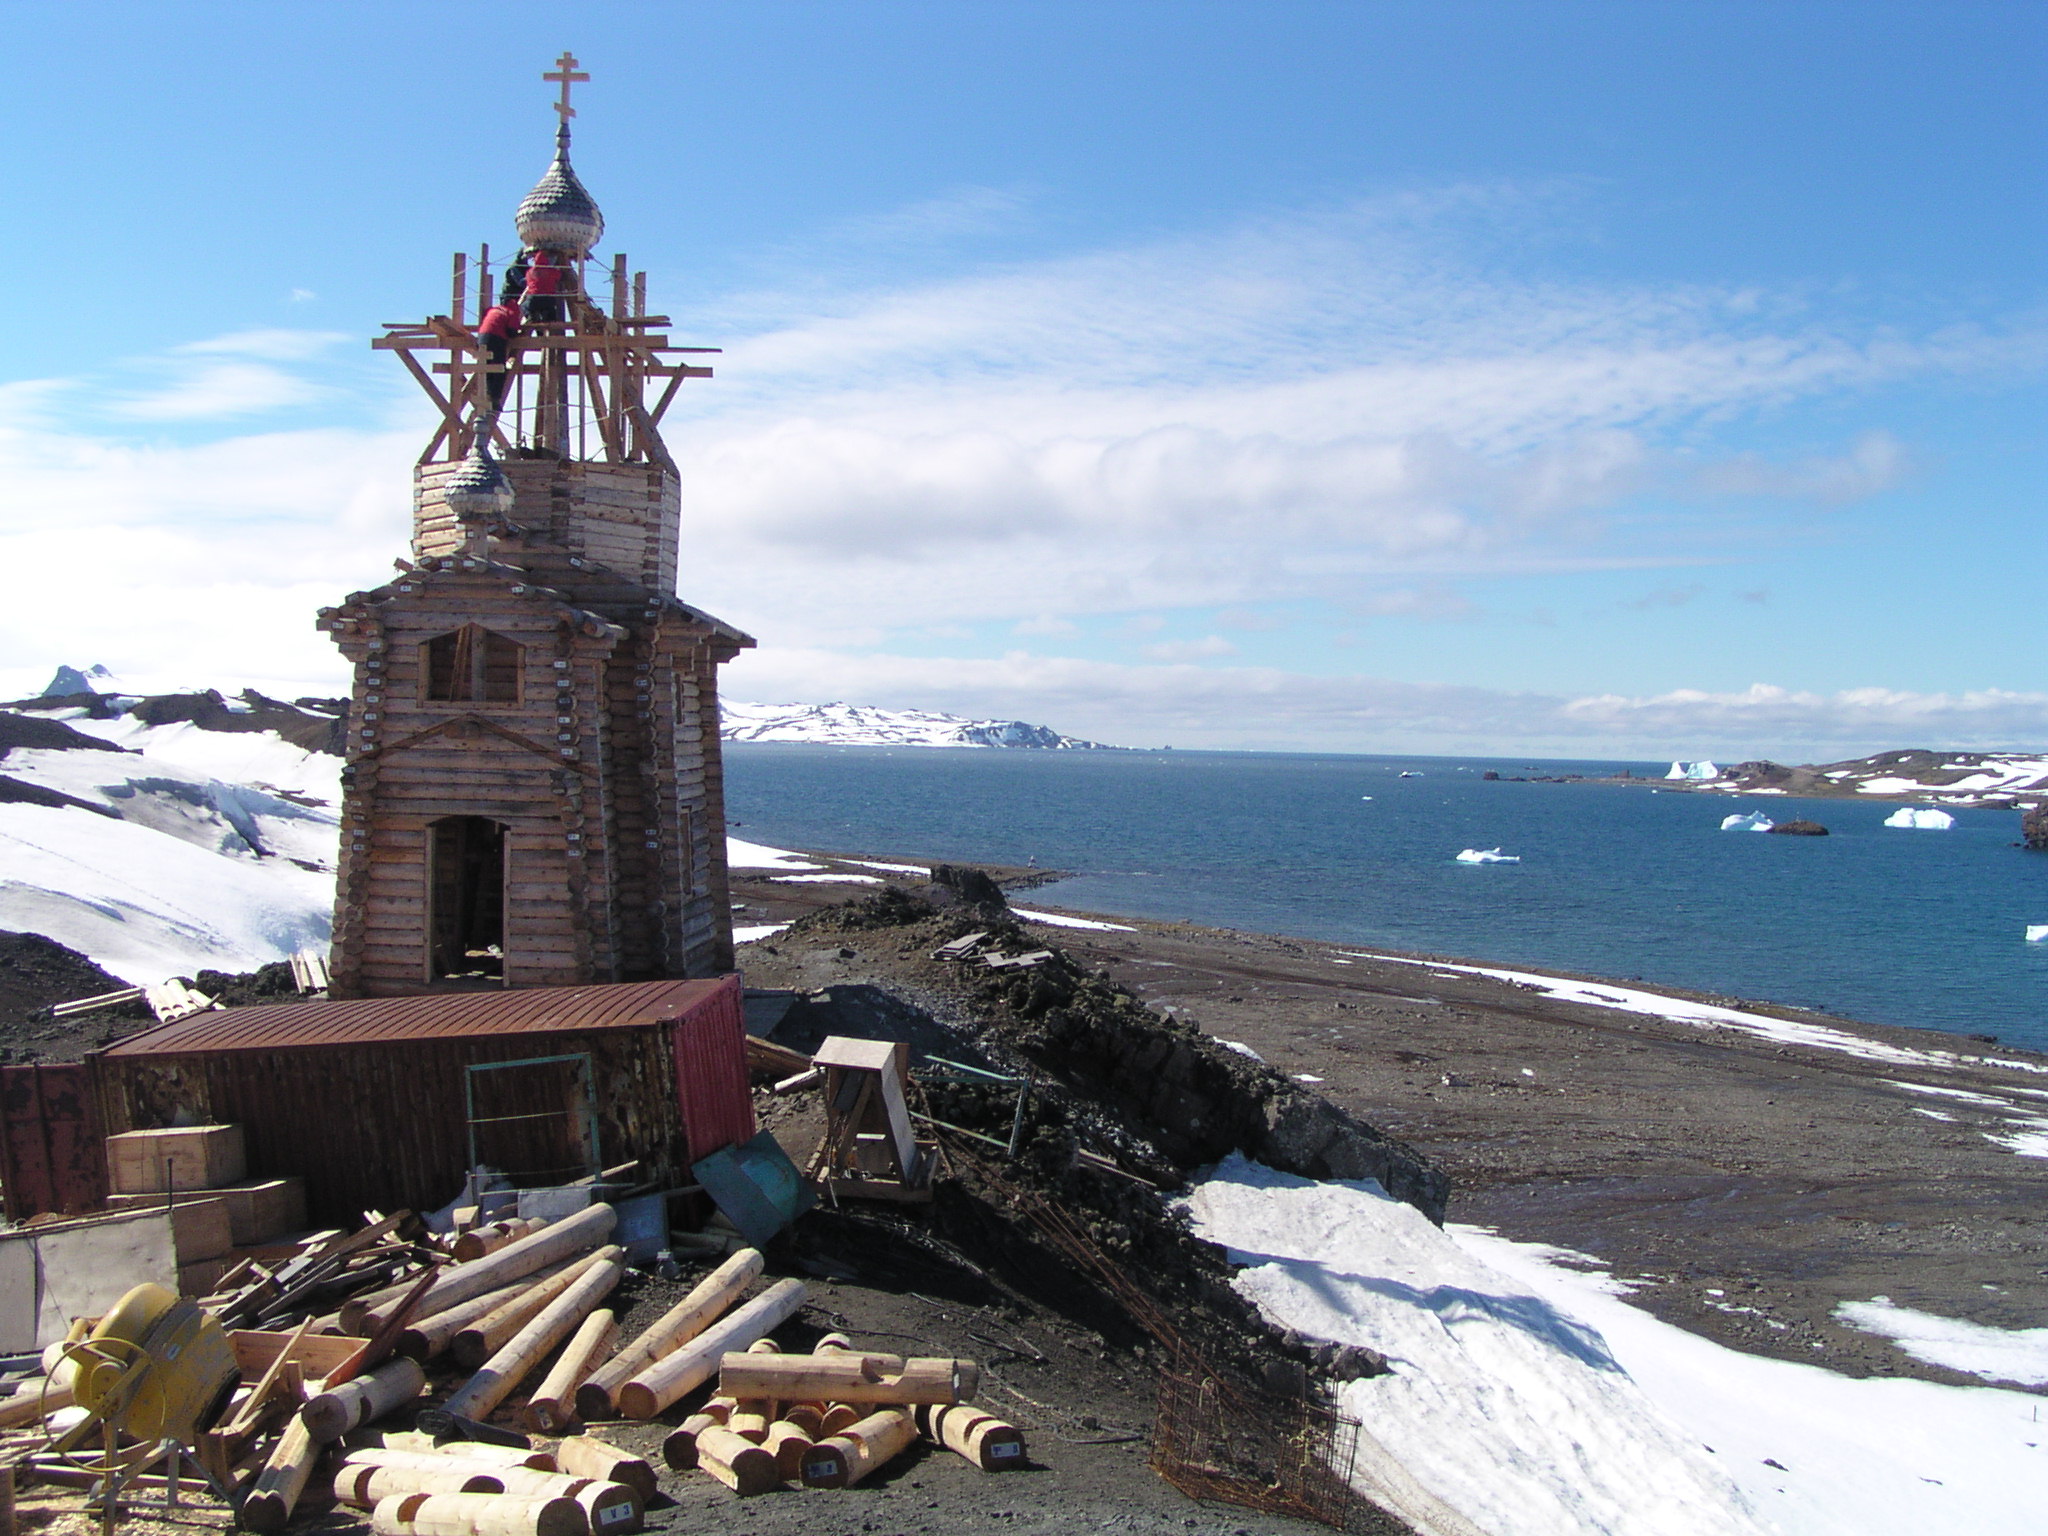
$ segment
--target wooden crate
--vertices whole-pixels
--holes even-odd
[[[260,1246],[286,1233],[303,1231],[307,1224],[305,1183],[300,1177],[295,1176],[221,1186],[208,1192],[225,1204],[231,1225],[233,1246],[240,1247]]]
[[[238,1183],[247,1176],[243,1132],[240,1126],[216,1125],[121,1133],[107,1138],[107,1156],[110,1188],[117,1194],[163,1193],[169,1190],[205,1189]]]
[[[110,1195],[106,1204],[110,1211],[167,1210],[171,1218],[176,1259],[181,1267],[223,1257],[235,1245],[229,1208],[226,1202],[211,1198],[178,1199],[167,1207],[165,1194]]]

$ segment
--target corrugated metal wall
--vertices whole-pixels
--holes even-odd
[[[677,1096],[681,1104],[688,1153],[685,1166],[720,1148],[745,1142],[756,1133],[746,1058],[743,995],[738,975],[730,975],[719,991],[674,1024],[673,1055],[677,1065]]]

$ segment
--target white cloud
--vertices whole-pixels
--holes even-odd
[[[1202,660],[1237,654],[1238,646],[1219,635],[1210,634],[1200,638],[1156,643],[1143,647],[1143,654],[1149,659],[1165,662],[1182,662]]]
[[[1703,583],[1694,582],[1661,587],[1623,605],[1636,610],[1650,611],[1687,606],[1705,593],[1706,588]]]
[[[354,339],[343,333],[311,331],[281,328],[265,328],[232,333],[185,344],[173,350],[185,353],[219,353],[278,361],[298,361],[318,356],[334,347]],[[295,295],[306,290],[294,290]]]
[[[1020,637],[1067,637],[1080,633],[1080,626],[1070,620],[1050,615],[1037,615],[1019,621],[1012,626],[1012,633]]]
[[[1461,246],[1460,222],[1531,215],[1508,193],[1464,188],[905,288],[740,296],[696,325],[737,329],[712,384],[671,417],[706,601],[763,627],[798,594],[804,640],[829,641],[888,612],[910,625],[961,616],[1031,623],[1048,617],[1306,600],[1346,602],[1390,579],[1666,562],[1725,545],[1733,502],[1770,498],[1778,515],[1763,525],[1748,507],[1736,534],[1753,548],[1797,535],[1801,507],[1833,506],[1888,489],[1907,472],[1903,445],[1874,430],[1839,450],[1777,463],[1741,445],[1737,423],[1750,413],[1915,376],[2034,365],[2043,353],[2039,331],[1901,336],[1798,295],[1528,281],[1477,269]],[[1662,493],[1659,518],[1615,519],[1615,511],[1646,491]]]
[[[1845,455],[1819,456],[1788,464],[1772,464],[1753,454],[1742,454],[1699,470],[1692,480],[1697,491],[1711,495],[1791,497],[1827,505],[1840,505],[1866,498],[1897,486],[1909,476],[1912,466],[1903,445],[1887,432],[1865,432]]]
[[[242,678],[283,679],[307,691],[330,691],[345,674],[330,642],[312,629],[315,609],[388,575],[390,558],[405,548],[409,515],[409,464],[418,447],[416,433],[300,432],[238,437],[192,446],[132,445],[76,435],[0,430],[0,565],[13,572],[64,573],[64,580],[16,581],[0,614],[0,654],[10,665],[45,674],[56,664],[103,662],[122,673],[168,673],[240,687]]]
[[[169,421],[212,419],[252,414],[317,399],[323,391],[309,381],[264,362],[210,364],[185,370],[173,382],[152,391],[117,398],[110,407],[111,414],[138,420]]]
[[[1439,582],[1420,587],[1394,588],[1368,594],[1349,605],[1354,612],[1377,617],[1398,617],[1430,621],[1462,620],[1475,617],[1480,611],[1466,594]]]

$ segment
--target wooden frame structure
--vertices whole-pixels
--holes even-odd
[[[441,422],[417,463],[458,462],[468,457],[487,425],[491,449],[510,459],[528,451],[606,463],[653,463],[674,471],[658,428],[685,378],[711,378],[713,369],[681,361],[685,356],[717,353],[719,348],[674,346],[666,335],[670,317],[646,313],[646,272],[629,273],[625,254],[610,258],[610,306],[600,309],[583,290],[588,263],[578,263],[576,291],[563,296],[565,320],[527,323],[503,366],[491,363],[469,324],[470,276],[477,275],[476,318],[489,306],[492,281],[491,249],[485,244],[475,262],[464,252],[453,257],[449,311],[418,323],[390,322],[372,348],[395,353],[440,412]],[[486,387],[492,374],[504,375],[504,404],[497,414],[489,410]]]

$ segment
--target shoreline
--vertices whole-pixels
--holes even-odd
[[[1566,971],[1069,910],[1044,897],[1024,904],[1104,927],[1044,926],[1045,941],[1108,973],[1143,1000],[1254,1053],[1371,1124],[1431,1155],[1453,1179],[1451,1219],[1591,1256],[1653,1314],[1734,1348],[1842,1371],[1982,1386],[1985,1380],[1915,1359],[1882,1336],[1848,1326],[1834,1309],[1885,1295],[1899,1306],[2001,1330],[2037,1327],[2048,1306],[2040,1195],[2048,1178],[2048,1054],[1975,1043],[1960,1035]],[[771,870],[734,872],[742,919],[781,922],[880,888],[884,863],[930,867],[922,861],[805,853],[812,878],[794,886]],[[819,985],[888,978],[822,948],[801,962]],[[1044,884],[1059,872],[982,866],[1011,890]]]

